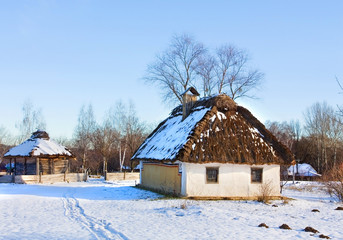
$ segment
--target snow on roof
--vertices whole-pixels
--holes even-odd
[[[296,174],[297,173],[301,176],[320,176],[317,172],[311,165],[306,163],[301,163],[303,164],[294,165],[294,167],[292,166],[291,165],[288,169],[288,175],[293,175],[293,168]]]
[[[179,115],[168,118],[164,124],[153,134],[147,139],[135,154],[132,158],[138,158],[155,159],[162,160],[171,159],[175,158],[178,152],[184,145],[187,141],[188,137],[197,124],[205,115],[211,108],[206,108],[202,107],[204,108],[199,108],[195,111],[191,112],[189,116],[182,121],[182,115]]]
[[[31,138],[25,141],[21,144],[17,146],[10,149],[4,156],[5,157],[18,156],[30,156],[53,155],[60,155],[73,156],[71,152],[65,147],[61,145],[53,140],[50,139],[46,133],[42,139],[41,136],[37,136],[37,132],[35,132],[31,137]]]
[[[188,116],[182,121],[182,116],[183,110],[181,105],[173,109],[169,118],[160,123],[159,125],[137,150],[130,160],[174,161],[178,160],[188,162],[230,162],[246,164],[269,163],[284,163],[293,161],[293,156],[289,149],[278,141],[248,110],[243,107],[238,106],[231,98],[225,95],[221,95],[210,98],[202,99],[195,102]]]

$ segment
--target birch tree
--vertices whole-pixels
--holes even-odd
[[[114,112],[116,127],[118,134],[119,141],[117,141],[117,147],[119,155],[119,159],[120,171],[122,171],[125,165],[125,161],[128,161],[128,157],[132,155],[136,149],[140,146],[146,136],[145,129],[145,124],[142,123],[137,116],[134,104],[131,102],[128,106],[122,102],[118,102],[114,108]]]
[[[89,104],[87,108],[84,104],[81,108],[78,117],[78,122],[76,127],[74,131],[74,144],[80,154],[82,161],[82,169],[84,169],[85,170],[88,166],[87,162],[88,160],[88,153],[90,149],[92,146],[92,136],[94,132],[96,129],[96,121],[94,115],[93,108],[91,104]]]
[[[334,109],[325,102],[321,103],[316,103],[306,110],[305,115],[305,128],[309,137],[310,137],[316,142],[317,160],[317,170],[320,172],[328,170],[329,166],[328,152],[328,148],[330,143],[330,132],[332,128],[332,120],[335,116]]]
[[[30,100],[26,100],[23,105],[22,108],[23,117],[21,121],[20,122],[16,124],[16,128],[19,130],[20,134],[17,139],[19,144],[20,143],[30,137],[33,132],[39,129],[45,130],[44,129],[46,128],[46,124],[44,118],[42,114],[41,109],[36,109],[33,104]]]

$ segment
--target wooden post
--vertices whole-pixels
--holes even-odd
[[[15,178],[17,169],[16,168],[16,158],[14,158],[14,170],[12,180],[14,184],[15,182]]]
[[[295,166],[296,162],[294,159],[291,163],[293,167],[293,185],[295,182]]]
[[[10,158],[10,176],[12,176],[12,182],[15,183],[15,176],[12,172],[12,158]]]
[[[55,174],[55,163],[54,159],[51,159],[52,170],[51,174]],[[57,159],[60,160],[60,158]]]
[[[67,162],[67,171],[70,172],[70,159],[68,157]]]
[[[36,161],[36,175],[40,183],[41,180],[40,171],[39,163],[39,159],[37,156]]]
[[[12,175],[12,158],[10,158],[10,163],[9,167],[10,165],[9,171],[9,175]]]
[[[24,158],[24,175],[27,175],[27,160],[28,159]]]

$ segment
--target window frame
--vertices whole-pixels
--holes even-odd
[[[251,167],[251,175],[250,173],[251,179],[251,183],[255,184],[259,184],[263,183],[263,168],[255,167]],[[258,172],[256,171],[260,172],[259,177],[260,175],[260,179],[259,180],[255,180],[253,174],[253,172]],[[255,175],[256,178],[259,175]]]
[[[219,167],[206,167],[206,184],[219,184]],[[209,171],[213,171],[214,170],[216,172],[215,181],[210,179],[213,179],[211,178],[213,177],[209,178]]]

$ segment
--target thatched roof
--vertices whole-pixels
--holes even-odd
[[[31,157],[35,156],[40,157],[54,157],[65,156],[69,158],[74,158],[74,156],[67,148],[52,140],[46,132],[41,130],[39,130],[33,133],[32,133],[31,137],[19,145],[12,148],[6,153],[4,154],[4,158],[23,157]]]
[[[289,163],[293,160],[293,156],[289,149],[278,141],[265,127],[262,123],[255,118],[247,109],[238,105],[229,97],[225,95],[221,95],[214,97],[201,99],[194,104],[189,115],[182,121],[182,105],[175,108],[167,119],[160,123],[159,125],[143,143],[133,156],[131,160],[144,160],[168,162],[172,162],[177,160],[185,162],[202,163],[213,162],[247,164],[269,164],[276,163],[278,164]]]

